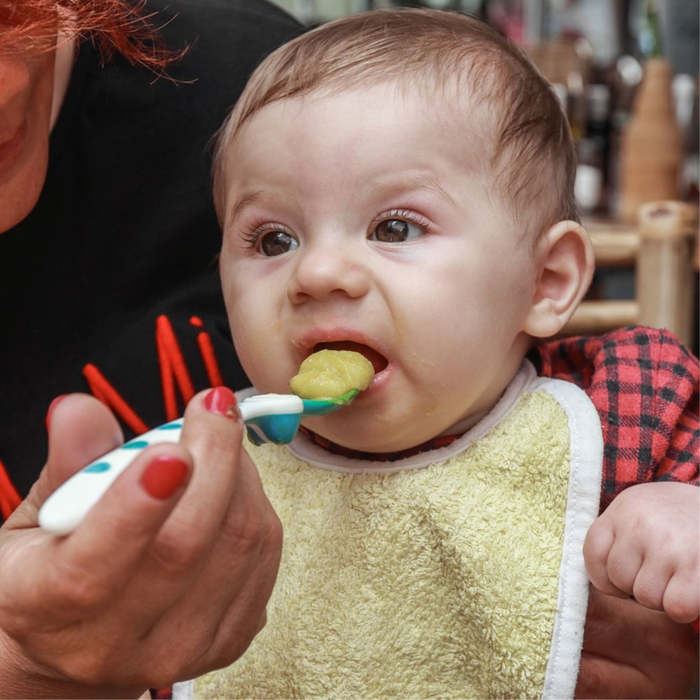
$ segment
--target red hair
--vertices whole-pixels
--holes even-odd
[[[115,53],[119,53],[132,64],[143,66],[160,73],[166,65],[182,55],[183,50],[174,51],[165,47],[154,23],[158,13],[146,13],[145,8],[146,0],[0,0],[0,21],[2,36],[2,49],[18,48],[39,51],[55,49],[58,29],[70,35],[80,38],[89,38],[98,46],[103,60],[107,60]]]

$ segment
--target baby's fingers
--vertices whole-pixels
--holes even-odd
[[[635,579],[632,592],[636,601],[645,607],[655,610],[663,610],[674,622],[685,623],[691,622],[697,618],[700,612],[700,595],[697,572],[693,575],[692,566],[685,566],[686,562],[676,563],[668,559],[648,557],[644,562]]]
[[[683,623],[695,622],[700,615],[700,590],[698,584],[698,572],[684,571],[674,573],[664,591],[662,601],[662,608],[670,618],[676,622]]]
[[[651,556],[647,556],[640,566],[632,585],[632,595],[638,603],[652,610],[662,610],[664,593],[666,589],[673,572],[669,562],[663,558]]]
[[[605,517],[599,517],[593,524],[589,530],[585,539],[583,550],[585,566],[591,583],[594,587],[603,593],[624,598],[629,597],[631,590],[627,592],[614,584],[610,579],[608,568],[610,556],[615,542],[614,531]]]

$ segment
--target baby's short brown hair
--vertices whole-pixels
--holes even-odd
[[[532,231],[535,236],[561,219],[577,219],[573,190],[575,171],[575,153],[568,122],[550,85],[517,47],[483,22],[461,13],[420,9],[374,10],[329,22],[298,37],[274,51],[257,67],[236,105],[219,132],[214,159],[214,201],[223,224],[223,192],[226,169],[225,150],[249,116],[271,102],[320,90],[335,92],[389,81],[437,95],[451,85],[470,95],[470,99],[486,108],[480,128],[490,135],[490,166],[497,190],[509,204],[515,220],[524,233]],[[446,100],[438,103],[443,110],[458,109]],[[475,126],[472,113],[469,126]]]

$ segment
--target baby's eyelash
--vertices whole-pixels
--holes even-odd
[[[417,225],[427,232],[431,231],[431,225],[429,220],[412,210],[404,209],[392,209],[384,212],[375,218],[373,225],[377,225],[379,223],[388,219],[398,219],[405,220]]]
[[[263,234],[270,231],[288,231],[287,227],[279,223],[265,221],[264,223],[257,223],[241,230],[240,236],[246,248],[255,248]]]
[[[259,229],[256,229],[251,231],[241,231],[240,237],[245,245],[246,248],[255,248],[259,239],[261,232]]]

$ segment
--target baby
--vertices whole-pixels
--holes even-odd
[[[346,408],[304,421],[305,430],[290,447],[246,444],[285,530],[285,548],[265,627],[239,662],[195,681],[196,697],[572,696],[576,679],[589,577],[602,591],[634,597],[684,623],[698,616],[698,490],[682,483],[644,483],[627,488],[597,520],[604,446],[599,415],[584,392],[571,383],[539,377],[525,356],[536,340],[557,334],[569,319],[589,286],[593,267],[592,246],[577,219],[573,196],[575,155],[566,120],[550,87],[521,53],[486,25],[458,13],[406,10],[367,12],[321,26],[272,53],[258,68],[221,132],[216,156],[214,195],[223,233],[220,273],[236,350],[257,392],[285,392],[302,359],[322,348],[358,351],[371,361],[376,373],[371,385]]]

